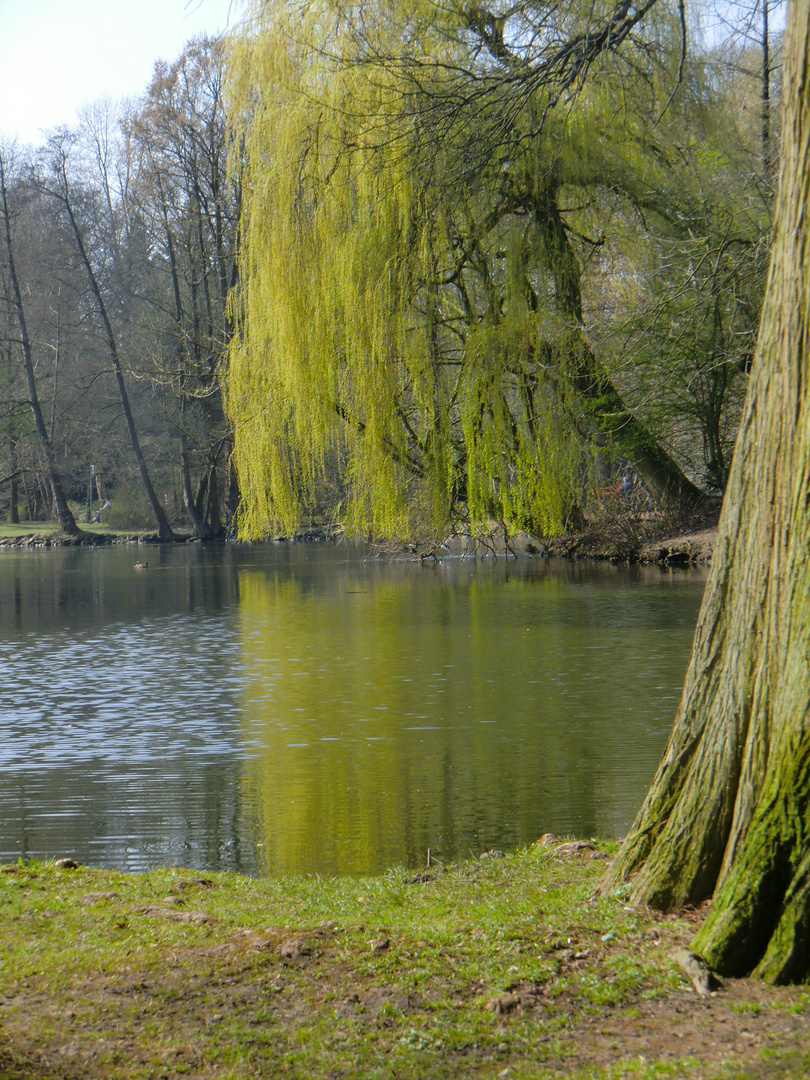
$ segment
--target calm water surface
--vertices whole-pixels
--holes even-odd
[[[614,837],[626,830],[650,781],[673,719],[704,584],[703,573],[541,560],[447,560],[433,566],[367,561],[359,551],[332,545],[225,546],[178,545],[158,548],[0,552],[0,859],[70,855],[88,864],[134,870],[167,863],[250,872],[374,873],[394,864],[421,865],[428,847],[447,857],[530,843],[545,831]],[[132,569],[137,557],[150,559],[148,571]]]

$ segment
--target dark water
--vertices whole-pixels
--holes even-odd
[[[446,857],[529,843],[545,831],[614,837],[627,829],[652,776],[674,716],[704,582],[702,573],[540,560],[448,560],[434,566],[368,561],[358,551],[329,545],[180,547],[0,552],[0,859],[71,855],[91,865],[137,870],[164,863],[255,872],[373,873],[394,864],[422,865],[427,847]],[[148,571],[132,569],[138,557],[150,559]]]

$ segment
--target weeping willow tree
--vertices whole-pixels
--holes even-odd
[[[390,536],[437,530],[461,515],[471,524],[494,520],[535,533],[560,530],[577,503],[594,441],[632,459],[653,490],[696,499],[701,495],[625,405],[587,342],[582,319],[582,269],[562,200],[566,190],[616,181],[583,134],[583,122],[560,100],[576,95],[586,74],[594,86],[591,109],[603,117],[610,90],[593,75],[602,57],[613,55],[655,2],[589,5],[585,15],[574,5],[526,5],[508,12],[474,6],[395,3],[346,10],[332,0],[306,6],[256,0],[252,17],[232,48],[229,92],[245,175],[240,292],[232,298],[236,328],[230,355],[228,401],[243,499],[242,532],[262,535],[278,523],[293,526],[314,503],[328,472],[336,470],[343,484],[344,517],[352,528]]]

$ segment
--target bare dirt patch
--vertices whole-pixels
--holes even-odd
[[[113,1076],[158,1075],[225,1076],[219,1048],[212,1054],[211,1037],[227,1017],[240,1016],[240,1046],[254,1054],[255,1075],[273,1075],[262,1051],[287,1044],[293,1053],[297,1033],[316,1022],[337,1053],[351,1041],[362,1044],[369,1075],[380,1068],[393,1045],[387,1033],[401,1039],[401,1030],[426,1018],[450,993],[460,1011],[473,1000],[484,1013],[478,985],[457,986],[449,964],[446,978],[417,993],[362,976],[337,943],[326,941],[297,954],[269,944],[271,934],[257,938],[243,936],[206,950],[174,951],[163,958],[163,969],[131,970],[113,976],[97,972],[56,994],[24,988],[3,1002],[8,1053],[35,1070],[26,1075],[100,1079]],[[490,1075],[493,1059],[521,1075],[543,1075],[543,1071],[577,1075],[586,1067],[605,1068],[628,1062],[666,1064],[694,1061],[694,1077],[729,1075],[753,1077],[802,1076],[802,1056],[810,1045],[810,1026],[801,989],[771,989],[750,980],[732,980],[714,996],[702,1000],[687,986],[660,998],[587,1009],[574,989],[555,995],[553,986],[518,986],[504,996],[504,1008],[492,1011],[490,1043],[444,1049],[423,1031],[424,1049],[431,1048],[437,1075]],[[333,1072],[323,1058],[312,1075],[361,1075],[343,1067]],[[144,1034],[150,1027],[161,1032],[159,1043],[151,1047]],[[779,1052],[770,1064],[761,1052]],[[380,1075],[420,1075],[408,1072],[384,1072]],[[302,931],[297,939],[318,940]],[[519,1043],[534,1044],[529,1055]],[[519,1040],[509,1038],[519,1028]]]
[[[704,912],[689,910],[667,917],[594,894],[606,855],[592,843],[564,845],[551,840],[518,855],[470,861],[423,882],[403,873],[351,882],[248,882],[223,874],[208,885],[174,890],[158,873],[136,877],[81,871],[70,877],[46,867],[0,878],[4,936],[11,962],[5,965],[0,1000],[0,1078],[78,1080],[187,1076],[203,1078],[268,1077],[574,1077],[615,1080],[620,1077],[769,1078],[810,1077],[810,996],[804,987],[775,988],[747,979],[725,981],[718,993],[700,998],[672,959],[674,951],[687,945]],[[177,907],[148,901],[150,894],[193,896],[193,911],[207,920],[179,922]]]

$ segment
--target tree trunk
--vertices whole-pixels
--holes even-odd
[[[535,214],[535,224],[543,239],[554,278],[556,310],[570,322],[570,330],[562,346],[566,379],[584,410],[599,431],[610,436],[617,450],[629,460],[657,500],[696,509],[710,502],[706,495],[686,477],[681,468],[625,404],[619,392],[598,360],[586,338],[583,330],[581,269],[557,203],[557,189],[552,187],[539,202]]]
[[[194,528],[194,537],[200,539],[209,539],[211,535],[203,515],[200,511],[193,494],[188,452],[186,446],[185,434],[181,432],[181,446],[180,457],[184,505]]]
[[[82,262],[85,268],[98,313],[104,327],[110,359],[115,377],[133,452],[137,463],[143,487],[155,517],[158,529],[158,538],[162,541],[172,541],[174,537],[167,515],[154,490],[140,444],[120,361],[115,337],[98,281],[87,253],[70,198],[66,167],[62,159],[61,167],[62,193],[54,193],[64,206]]]
[[[19,524],[19,516],[18,501],[19,497],[18,486],[18,481],[16,477],[12,477],[10,481],[9,494],[9,509],[7,519],[8,524]]]
[[[15,313],[20,333],[24,368],[30,404],[38,437],[43,451],[54,505],[61,529],[66,535],[77,536],[80,531],[67,502],[57,471],[52,445],[43,415],[37,391],[33,359],[21,291],[17,275],[12,240],[10,214],[5,177],[4,164],[0,156],[0,205],[2,209],[4,238]],[[16,489],[12,489],[12,506],[16,507]]]
[[[770,82],[771,78],[770,59],[769,8],[770,0],[762,0],[761,21],[761,28],[762,36],[761,40],[762,56],[761,81],[761,136],[762,170],[766,183],[770,178],[771,171],[770,148]]]
[[[241,494],[238,479],[238,475],[234,462],[233,442],[231,441],[225,457],[227,464],[227,478],[225,512],[225,530],[227,535],[235,535],[238,510],[241,500]]]
[[[792,3],[786,50],[786,105],[775,238],[757,351],[719,527],[719,534],[674,731],[647,799],[604,885],[609,888],[635,874],[630,895],[637,902],[665,908],[713,897],[712,908],[693,945],[716,971],[735,976],[753,971],[771,982],[801,981],[810,975],[810,564],[807,547],[810,530],[810,294],[810,3]]]
[[[208,493],[206,521],[212,537],[218,539],[224,536],[224,530],[222,525],[221,516],[217,469],[216,464],[212,463],[210,467],[210,473]]]
[[[169,222],[167,206],[161,189],[161,205],[171,272],[175,309],[174,314],[177,338],[177,347],[176,351],[179,375],[180,417],[180,458],[184,504],[193,526],[195,538],[208,539],[210,533],[193,497],[189,457],[185,427],[185,416],[187,401],[185,390],[185,353],[183,327],[183,311],[179,278],[173,238]]]

